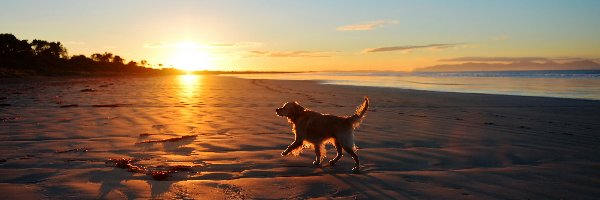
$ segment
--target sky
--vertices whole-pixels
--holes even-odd
[[[597,60],[600,56],[600,0],[494,0],[482,1],[460,0],[368,1],[336,0],[327,1],[273,0],[155,1],[151,0],[103,1],[60,0],[46,1],[21,0],[17,1],[0,0],[0,33],[13,33],[17,38],[30,40],[37,39],[62,42],[71,55],[111,52],[130,60],[146,60],[155,65],[171,66],[184,69],[203,70],[309,71],[330,70],[383,70],[406,71],[433,65],[483,61],[517,61],[526,58],[542,58],[552,60],[587,59]]]

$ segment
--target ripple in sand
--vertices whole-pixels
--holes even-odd
[[[92,107],[117,107],[130,106],[133,104],[94,104],[96,105],[92,105]]]

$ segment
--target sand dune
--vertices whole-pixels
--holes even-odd
[[[594,199],[600,197],[600,155],[600,101],[418,91],[397,89],[323,85],[308,81],[251,80],[216,76],[172,76],[165,77],[75,78],[12,79],[0,80],[0,168],[0,192],[8,199],[131,199],[136,198],[183,199],[328,198],[355,199]],[[373,100],[365,121],[356,134],[362,166],[362,174],[349,173],[354,162],[346,155],[334,169],[326,164],[318,169],[312,166],[313,151],[307,150],[299,157],[282,157],[278,154],[294,139],[286,119],[276,117],[273,110],[287,101],[296,100],[307,107],[317,111],[341,115],[351,114],[366,94]],[[146,173],[137,173],[109,165],[105,161],[112,158],[133,158],[132,164],[150,171],[167,171],[174,166],[188,166],[189,170],[174,171],[164,180],[156,180]],[[335,151],[329,147],[327,160],[333,157]]]

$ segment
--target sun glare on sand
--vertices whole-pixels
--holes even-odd
[[[172,65],[177,69],[184,70],[189,72],[193,71],[206,70],[210,70],[214,68],[212,61],[211,55],[207,52],[205,50],[202,45],[200,45],[194,42],[180,42],[175,45],[176,49],[171,59]]]

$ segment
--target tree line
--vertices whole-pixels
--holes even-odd
[[[50,42],[43,40],[35,39],[30,42],[27,40],[21,40],[12,34],[6,33],[0,34],[0,75],[20,74],[43,75],[68,74],[169,74],[180,73],[179,71],[171,68],[161,69],[150,68],[150,64],[144,60],[137,62],[132,60],[128,62],[120,56],[108,52],[102,53],[95,53],[88,57],[84,55],[79,55],[69,56],[67,49],[63,46],[61,42]]]

